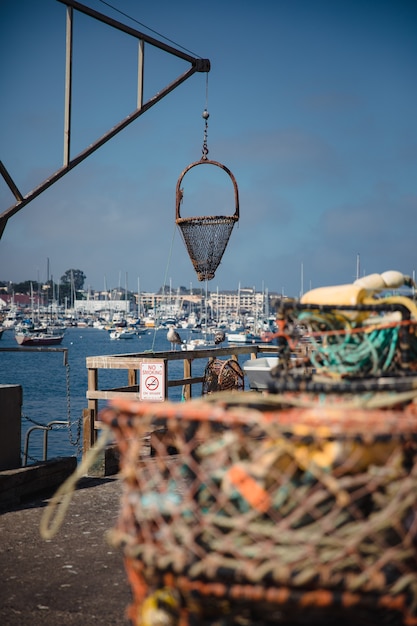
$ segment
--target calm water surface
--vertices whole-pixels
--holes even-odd
[[[23,454],[26,432],[35,424],[46,424],[54,420],[70,421],[72,425],[70,430],[64,426],[48,433],[48,458],[59,456],[81,455],[77,443],[78,425],[83,409],[87,407],[86,393],[87,389],[86,356],[144,352],[150,350],[157,352],[169,350],[170,344],[166,338],[166,330],[155,331],[151,329],[144,335],[139,335],[129,340],[111,340],[107,331],[91,328],[70,328],[66,330],[61,347],[68,349],[67,355],[68,367],[64,363],[64,352],[0,352],[0,384],[19,384],[23,389],[22,426],[22,452]],[[123,386],[127,385],[127,370],[99,370],[99,388]],[[39,429],[30,433],[28,452],[28,464],[42,459],[43,449],[43,433]],[[7,329],[0,340],[0,348],[17,347],[13,331]],[[169,378],[181,378],[183,374],[183,360],[169,363]],[[198,375],[203,372],[207,360],[203,359],[193,365],[193,374]],[[169,389],[169,400],[180,400],[181,387]],[[197,395],[201,392],[196,385],[193,394]]]

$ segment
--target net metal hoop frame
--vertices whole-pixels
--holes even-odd
[[[203,158],[187,166],[180,175],[176,187],[176,224],[180,228],[182,236],[199,281],[212,279],[224,253],[234,225],[239,220],[239,198],[238,187],[234,176],[228,168],[219,162]],[[235,211],[233,215],[225,216],[203,216],[181,217],[180,208],[183,197],[181,186],[184,177],[192,168],[205,164],[209,164],[220,168],[228,175],[233,183]]]

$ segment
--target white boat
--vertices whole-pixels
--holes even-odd
[[[232,321],[229,326],[230,331],[233,333],[237,333],[244,332],[244,324],[239,320],[235,320],[237,321]]]
[[[135,335],[135,331],[124,329],[116,329],[111,331],[110,331],[109,335],[111,340],[128,339],[132,339]]]
[[[256,343],[262,341],[261,337],[251,332],[238,332],[234,333],[226,333],[226,337],[229,343],[243,343],[245,344],[250,343]]]
[[[8,329],[14,329],[19,322],[21,317],[18,309],[13,303],[9,311],[6,316],[3,320],[2,324],[3,328]]]
[[[145,316],[143,319],[144,326],[148,328],[155,328],[156,324],[156,320],[154,316],[150,315],[149,316]]]
[[[217,347],[214,340],[203,338],[196,338],[198,339],[193,339],[187,342],[184,342],[181,346],[182,351],[190,351],[198,349],[209,349]]]
[[[101,330],[105,330],[106,326],[106,321],[102,319],[95,319],[93,322],[93,328],[99,329]]]

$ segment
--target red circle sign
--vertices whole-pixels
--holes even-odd
[[[152,376],[152,375],[147,377],[145,381],[145,385],[148,390],[153,391],[157,390],[159,386],[159,380],[156,376]]]

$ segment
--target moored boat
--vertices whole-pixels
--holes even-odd
[[[233,332],[231,333],[226,333],[226,337],[229,342],[234,343],[243,343],[245,344],[250,343],[254,343],[262,341],[261,336],[253,333],[254,332]]]
[[[217,347],[214,340],[203,338],[196,338],[198,339],[193,339],[189,341],[185,342],[180,346],[183,351],[190,351],[198,349],[208,349]]]
[[[110,339],[115,340],[124,339],[131,339],[136,335],[135,331],[121,328],[113,330],[108,334],[110,335]]]
[[[35,332],[33,333],[29,332],[21,331],[15,333],[15,337],[16,341],[19,345],[26,346],[43,346],[60,345],[63,339],[64,334],[54,334],[42,332]]]

